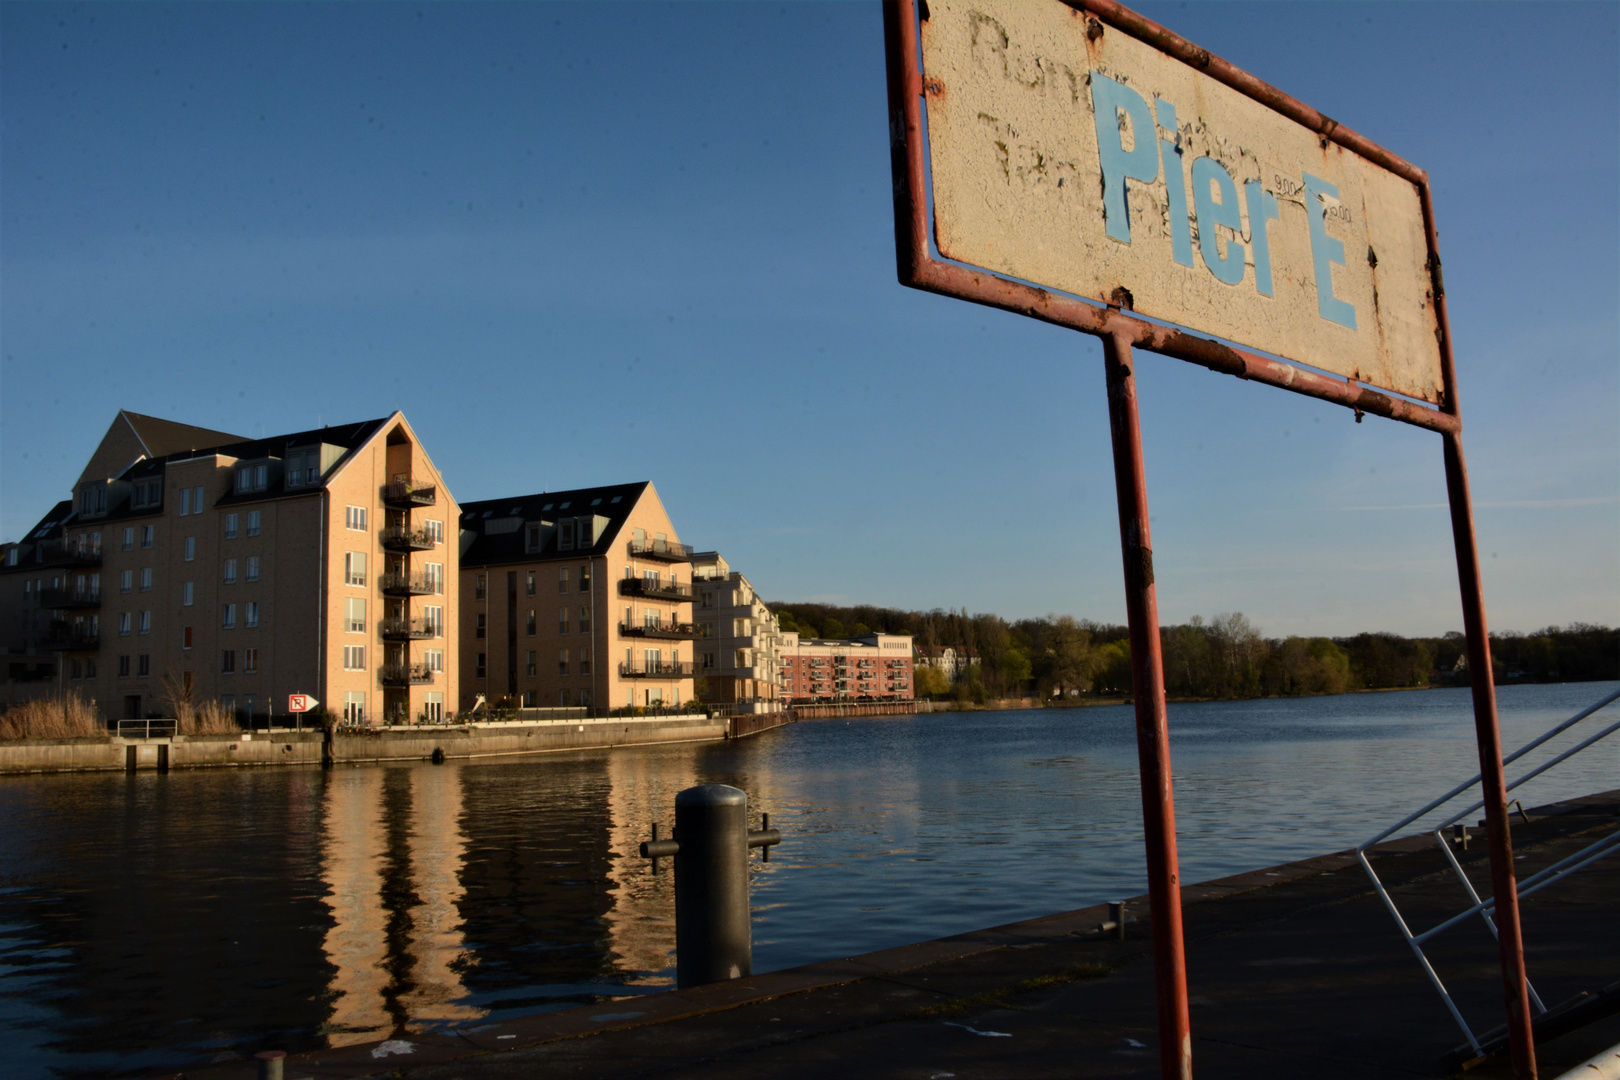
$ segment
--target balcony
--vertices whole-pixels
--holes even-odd
[[[661,578],[656,580],[640,577],[622,578],[619,583],[619,594],[625,596],[639,596],[654,599],[661,599],[679,602],[690,602],[693,596],[691,587],[687,585],[680,585],[672,579],[666,580]]]
[[[34,561],[38,565],[99,566],[103,563],[100,549],[86,545],[82,546],[59,539],[47,539],[38,543],[34,550]]]
[[[675,543],[665,540],[652,539],[640,541],[632,540],[627,543],[630,556],[666,562],[689,562],[692,554],[692,546]]]
[[[402,477],[384,485],[381,491],[382,501],[388,507],[398,509],[407,509],[436,505],[436,487],[431,485],[419,485],[409,478]]]
[[[419,595],[430,595],[439,591],[437,582],[425,574],[383,573],[379,578],[379,586],[384,595],[396,597]]]
[[[677,622],[654,625],[619,624],[619,634],[624,636],[676,640],[691,639],[700,636],[700,630],[698,624]]]
[[[378,668],[379,682],[384,686],[404,686],[430,684],[434,681],[434,672],[424,664],[384,664]]]
[[[39,602],[42,607],[53,609],[92,609],[101,607],[100,590],[84,589],[68,589],[56,588],[39,590]]]
[[[98,634],[85,625],[75,625],[64,622],[54,622],[38,636],[37,643],[38,648],[53,650],[94,650],[99,648]]]
[[[381,620],[378,625],[381,637],[388,641],[403,641],[429,639],[440,636],[441,632],[437,624],[422,618],[391,618]]]
[[[621,662],[618,666],[619,676],[627,678],[688,678],[693,676],[694,670],[693,663],[688,661],[665,661],[657,663],[637,665]]]
[[[425,551],[434,548],[435,542],[426,529],[413,529],[406,525],[384,527],[379,534],[379,541],[385,550],[396,552]]]

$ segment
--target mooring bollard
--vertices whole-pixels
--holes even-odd
[[[1453,841],[1456,846],[1463,850],[1467,850],[1469,837],[1468,830],[1466,824],[1460,823],[1453,824]]]
[[[652,840],[640,846],[641,857],[652,859],[655,872],[658,858],[675,856],[677,984],[682,989],[751,975],[751,937],[747,862],[749,848],[770,846],[780,842],[779,829],[749,830],[747,793],[731,786],[714,784],[685,789],[676,796],[676,819],[673,839],[659,841],[655,824]]]
[[[1125,901],[1108,901],[1109,923],[1116,932],[1119,940],[1123,941],[1126,937],[1126,929],[1127,905]]]
[[[258,1065],[258,1080],[283,1080],[284,1074],[284,1060],[287,1055],[282,1051],[262,1051],[255,1055]]]

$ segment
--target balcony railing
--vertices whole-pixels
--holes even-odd
[[[665,661],[656,663],[646,663],[639,665],[621,662],[618,666],[619,676],[629,678],[682,678],[691,677],[694,672],[693,663],[689,661]]]
[[[691,546],[663,540],[654,539],[640,541],[634,540],[628,541],[628,551],[631,556],[655,560],[673,562],[689,562],[693,551]]]
[[[386,550],[395,551],[408,551],[431,550],[435,545],[435,541],[426,529],[413,529],[408,526],[397,525],[383,528],[379,534],[379,541]]]
[[[678,584],[673,580],[660,579],[656,580],[640,577],[632,577],[619,580],[619,595],[634,596],[670,600],[680,602],[690,602],[693,596],[691,586]]]
[[[99,648],[99,636],[86,625],[75,625],[62,622],[55,622],[42,631],[37,641],[38,648],[61,650],[91,650]]]
[[[620,623],[619,628],[620,636],[627,636],[664,639],[689,639],[702,636],[698,624],[688,623],[663,623],[656,625],[643,625]]]
[[[402,477],[382,486],[382,501],[391,508],[409,509],[415,507],[435,505],[436,499],[436,487],[432,485],[420,485],[408,478]]]
[[[437,624],[423,618],[388,618],[379,621],[379,631],[383,639],[393,641],[429,639],[440,636],[441,632]]]
[[[101,605],[101,601],[99,589],[71,589],[55,588],[39,590],[39,602],[43,607],[54,609],[97,608]]]
[[[438,591],[438,582],[424,574],[383,573],[379,579],[380,590],[386,595],[395,596],[429,595]]]
[[[434,672],[424,664],[383,664],[378,670],[380,683],[385,686],[402,686],[428,684],[434,682]]]
[[[99,566],[103,563],[100,549],[59,539],[45,539],[36,545],[34,551],[35,564],[52,565]]]

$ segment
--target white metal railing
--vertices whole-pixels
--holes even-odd
[[[1366,855],[1369,849],[1449,802],[1482,781],[1479,773],[1356,847],[1356,856],[1411,950],[1475,1053],[1484,1053],[1481,1042],[1463,1016],[1454,999],[1424,953],[1423,942],[1478,915],[1495,938],[1499,935],[1494,919],[1495,899],[1481,899],[1443,834],[1484,807],[1483,798],[1434,825],[1431,831],[1472,905],[1421,933],[1414,934]],[[1517,895],[1522,898],[1620,849],[1620,831],[1614,832],[1517,882]],[[1504,768],[1619,699],[1620,691],[1615,691],[1503,758]],[[1619,730],[1618,720],[1509,783],[1505,790],[1510,791],[1537,777]],[[1546,1013],[1548,1009],[1526,977],[1530,997],[1537,1013]],[[1466,824],[1458,829],[1458,838],[1466,838]],[[1520,804],[1520,817],[1529,820]]]

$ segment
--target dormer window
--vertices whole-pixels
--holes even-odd
[[[239,466],[236,471],[236,491],[239,494],[265,491],[268,485],[268,464],[259,464]]]
[[[572,550],[574,546],[574,519],[563,519],[559,524],[559,550]]]
[[[310,486],[317,484],[320,478],[320,453],[317,447],[289,451],[286,460],[286,487],[291,488]]]
[[[582,517],[577,520],[576,531],[576,541],[579,548],[588,548],[594,545],[593,527],[594,519],[590,517]]]
[[[540,523],[527,523],[525,531],[525,553],[535,553],[540,551],[542,540],[542,528]]]
[[[94,515],[105,514],[107,507],[107,490],[105,484],[95,483],[88,483],[81,486],[80,492],[79,509],[80,513],[86,515]]]
[[[136,509],[155,508],[161,504],[162,488],[162,478],[154,478],[135,482],[133,486],[132,508]]]

